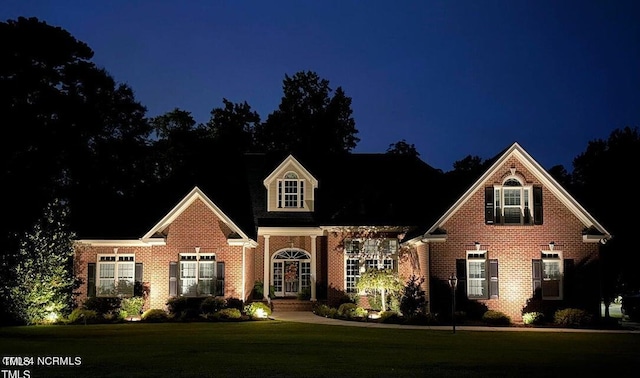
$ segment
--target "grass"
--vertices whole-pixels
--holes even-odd
[[[588,376],[620,374],[632,374],[640,357],[640,334],[594,333],[483,332],[459,331],[455,334],[444,331],[428,330],[378,329],[293,323],[271,320],[265,321],[230,323],[169,323],[155,324],[133,323],[110,325],[42,326],[0,328],[0,356],[44,357],[49,356],[81,358],[81,366],[33,366],[26,368],[32,377],[247,377],[368,377],[384,375],[396,377],[466,377],[488,376],[497,377],[523,377]],[[18,369],[2,365],[2,369]]]

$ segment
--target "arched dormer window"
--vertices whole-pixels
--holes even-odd
[[[486,188],[485,193],[485,223],[489,224],[508,225],[521,225],[542,224],[542,187],[526,184],[523,177],[512,170],[511,174],[504,178],[501,184]]]
[[[300,179],[296,173],[290,171],[285,174],[283,179],[278,179],[278,208],[304,208],[304,180]]]

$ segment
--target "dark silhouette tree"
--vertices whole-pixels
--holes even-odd
[[[35,18],[21,18],[0,23],[0,38],[3,42],[0,52],[0,108],[5,132],[0,141],[0,155],[3,165],[0,171],[0,182],[12,184],[4,186],[5,197],[12,200],[5,202],[5,218],[11,220],[5,229],[2,242],[9,249],[17,247],[15,235],[20,234],[33,224],[42,209],[53,197],[68,198],[71,208],[78,208],[77,203],[90,197],[95,199],[107,194],[126,195],[142,180],[146,162],[145,142],[148,135],[148,127],[144,117],[145,108],[135,101],[132,90],[124,84],[117,84],[108,73],[91,62],[93,51],[83,42],[77,40],[64,29],[52,26]]]
[[[386,153],[391,154],[396,154],[407,155],[413,157],[417,157],[420,155],[417,151],[414,144],[410,144],[404,139],[400,140],[400,141],[390,144],[386,152]]]
[[[250,106],[246,101],[242,103],[234,103],[224,98],[222,107],[212,109],[210,120],[206,123],[207,130],[218,148],[221,148],[230,152],[247,152],[255,149],[255,141],[254,137],[255,131],[260,123],[260,117],[258,113],[252,110]]]
[[[277,150],[293,152],[320,153],[341,153],[350,152],[356,145],[359,140],[356,136],[358,132],[352,117],[351,98],[346,96],[341,86],[334,91],[329,87],[329,81],[321,78],[313,71],[302,71],[290,76],[286,75],[283,84],[283,95],[279,107],[267,117],[267,120],[256,129],[256,139],[259,149],[263,151]]]
[[[573,162],[574,169],[572,176],[577,198],[602,224],[613,236],[610,242],[603,246],[601,255],[603,263],[603,295],[606,302],[611,300],[613,295],[638,291],[640,287],[640,277],[635,270],[640,261],[640,257],[635,251],[635,236],[638,231],[638,222],[634,220],[640,209],[640,204],[633,200],[632,189],[629,196],[622,195],[629,189],[619,186],[618,182],[623,179],[632,181],[640,164],[640,134],[637,128],[625,127],[611,132],[607,140],[598,139],[589,142],[586,151],[575,158]]]

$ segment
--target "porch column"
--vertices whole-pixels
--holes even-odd
[[[317,279],[316,266],[316,241],[317,235],[311,235],[311,268],[310,266],[311,272],[311,296],[310,301],[317,301],[316,294],[316,283]]]
[[[270,285],[270,281],[269,277],[270,265],[269,241],[270,235],[264,235],[264,251],[263,274],[263,299],[269,301]]]

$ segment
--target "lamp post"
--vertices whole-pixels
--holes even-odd
[[[455,334],[456,332],[455,315],[455,307],[456,307],[455,303],[456,289],[458,281],[456,275],[452,273],[448,280],[449,286],[451,287],[452,297],[452,311],[451,309],[452,319],[453,333]]]

